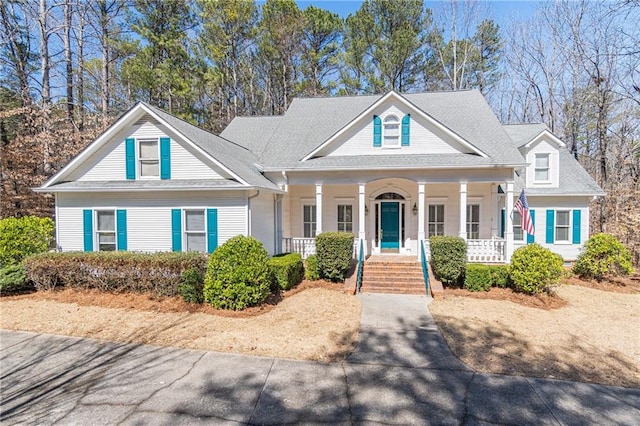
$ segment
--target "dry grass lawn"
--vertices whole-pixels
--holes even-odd
[[[0,302],[0,328],[85,337],[117,342],[138,343],[227,352],[234,352],[262,356],[323,361],[336,361],[342,359],[355,348],[360,321],[360,303],[358,299],[338,291],[306,284],[300,289],[287,295],[276,304],[250,310],[244,313],[222,312],[205,307],[197,308],[176,299],[154,300],[145,295],[112,295],[96,292],[81,292],[70,290],[49,293],[43,292],[4,298]]]
[[[434,300],[429,307],[453,352],[466,364],[479,371],[506,374],[573,380],[640,388],[640,293],[603,291],[582,286],[564,285],[557,288],[557,295],[567,303],[562,306],[552,308],[523,306],[510,301],[483,299],[450,295]]]

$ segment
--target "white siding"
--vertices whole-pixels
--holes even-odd
[[[125,152],[125,138],[151,138],[170,137],[171,179],[224,179],[230,176],[181,139],[166,128],[149,118],[138,120],[135,124],[124,129],[107,142],[93,155],[81,164],[76,171],[70,175],[69,180],[88,181],[109,181],[126,179]],[[139,172],[137,161],[136,163],[136,172]]]
[[[464,147],[440,130],[432,123],[405,107],[400,108],[393,105],[381,105],[379,110],[374,112],[357,123],[347,132],[329,146],[323,149],[320,155],[335,156],[416,154],[443,154],[465,152],[469,152],[469,149]],[[378,115],[384,124],[384,118],[391,114],[395,115],[401,121],[406,114],[411,114],[410,133],[410,146],[397,148],[373,147],[373,115]]]
[[[556,144],[546,139],[543,139],[530,146],[526,154],[526,160],[528,164],[526,171],[526,184],[527,188],[557,188],[559,185],[559,153]],[[544,154],[549,153],[549,164],[550,182],[535,182],[535,154]]]
[[[249,200],[250,205],[251,227],[251,235],[262,242],[270,255],[275,254],[275,234],[274,211],[275,203],[273,194],[269,193],[261,193],[260,195]]]
[[[127,209],[127,231],[128,249],[132,251],[171,251],[171,209],[176,208],[218,208],[218,244],[220,245],[230,238],[239,234],[246,235],[248,231],[246,199],[244,192],[237,192],[182,192],[160,193],[102,193],[98,194],[82,193],[65,194],[60,192],[57,196],[58,210],[57,224],[59,239],[58,244],[63,251],[83,250],[83,222],[82,213],[83,209]]]

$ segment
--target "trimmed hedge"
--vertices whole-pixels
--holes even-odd
[[[301,255],[297,253],[290,253],[277,255],[271,258],[268,263],[276,285],[283,290],[287,290],[301,282],[304,274],[304,269]]]
[[[147,253],[121,252],[66,252],[64,253],[43,253],[28,257],[23,262],[28,278],[33,282],[37,290],[50,290],[60,287],[69,287],[87,289],[94,288],[115,293],[128,292],[148,292],[158,296],[177,296],[180,283],[182,283],[182,272],[192,267],[204,272],[208,258],[205,254],[194,252],[185,253],[175,252]]]
[[[354,236],[350,233],[338,232],[324,232],[316,237],[316,250],[320,275],[324,278],[334,282],[341,282],[345,280],[345,275],[349,270],[353,253]]]
[[[191,267],[182,272],[181,277],[181,283],[178,287],[178,292],[183,299],[184,300],[189,303],[200,304],[204,301],[203,289],[204,281],[204,269],[196,268]]]
[[[467,262],[467,246],[464,238],[449,236],[434,236],[430,238],[430,260],[433,271],[437,278],[445,284],[450,285],[458,285],[462,279],[464,275]]]
[[[489,265],[492,277],[492,286],[503,288],[511,287],[511,283],[509,275],[509,265]]]
[[[512,256],[509,274],[515,289],[530,294],[540,293],[549,290],[550,286],[557,283],[564,272],[562,257],[537,243],[533,243],[515,250]]]
[[[28,281],[25,269],[22,265],[11,265],[0,269],[0,296],[3,296],[28,292],[35,290],[32,283]]]
[[[464,288],[470,291],[489,291],[492,286],[493,278],[491,267],[483,264],[469,264],[466,268],[464,283]]]
[[[315,281],[320,279],[320,274],[317,256],[315,255],[311,255],[305,260],[304,277],[305,279],[311,281]]]
[[[47,251],[51,246],[54,240],[53,234],[54,228],[54,222],[49,218],[41,218],[34,216],[26,216],[21,218],[9,217],[0,220],[0,267],[17,264],[23,259],[30,255]]]
[[[271,281],[271,274],[268,264],[268,254],[261,242],[252,237],[240,235],[230,239],[219,247],[211,254],[206,274],[203,293],[205,301],[215,307],[221,309],[241,310],[247,307],[262,303],[270,293]]]
[[[603,233],[599,233],[590,237],[585,244],[574,266],[573,271],[582,278],[592,278],[600,281],[608,276],[630,275],[633,271],[631,255],[628,249],[612,235]]]

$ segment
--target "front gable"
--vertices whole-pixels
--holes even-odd
[[[454,132],[394,92],[390,92],[317,148],[306,156],[303,160],[320,157],[376,155],[437,154],[472,154],[486,157],[486,155]]]
[[[543,131],[538,135],[519,149],[525,158],[527,163],[526,174],[526,188],[559,188],[560,160],[560,154],[559,149],[564,149],[565,144],[549,131]]]

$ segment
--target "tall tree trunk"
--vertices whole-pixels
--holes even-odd
[[[43,171],[46,176],[50,175],[52,170],[50,155],[50,148],[49,144],[50,132],[50,108],[51,104],[50,85],[50,63],[48,43],[49,39],[48,17],[47,0],[40,0],[39,7],[38,19],[41,41],[41,47],[40,51],[42,87],[43,134]]]
[[[69,0],[65,0],[63,13],[64,15],[63,38],[64,44],[64,52],[66,68],[66,94],[67,98],[66,102],[67,106],[67,117],[70,122],[74,122],[74,97],[73,74],[73,64],[71,46],[72,7]]]
[[[85,70],[84,57],[84,33],[86,6],[84,6],[85,8],[81,10],[79,14],[77,41],[78,51],[78,56],[77,63],[78,61],[77,80],[77,103],[79,112],[78,123],[78,127],[81,132],[84,128],[85,115],[84,98],[84,74]]]

